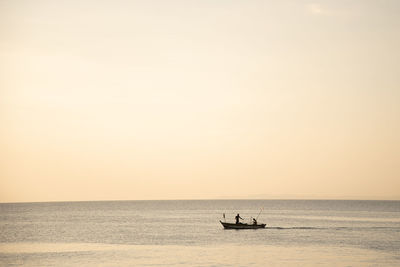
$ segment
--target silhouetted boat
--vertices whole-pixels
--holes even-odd
[[[254,229],[265,228],[266,224],[251,224],[241,223],[237,224],[233,223],[228,223],[220,221],[220,222],[226,230],[227,229]]]

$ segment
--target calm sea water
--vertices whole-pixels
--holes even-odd
[[[195,200],[191,201],[125,201],[77,202],[0,204],[0,266],[6,266],[400,266],[400,201],[354,201],[320,200]],[[264,209],[257,221],[267,223],[267,229],[249,230],[224,230],[219,222],[225,212],[227,221],[234,221],[235,214],[239,212],[246,222],[252,217],[256,217],[262,206]]]

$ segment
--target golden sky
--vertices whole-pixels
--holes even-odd
[[[400,1],[237,1],[192,0],[148,1],[28,1],[0,0],[0,202],[136,199],[261,198],[329,198],[400,199]]]

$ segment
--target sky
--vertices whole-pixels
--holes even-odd
[[[198,0],[98,1],[0,0],[0,202],[168,199],[267,198],[370,199],[400,199],[400,1],[346,1],[328,0],[324,1]]]

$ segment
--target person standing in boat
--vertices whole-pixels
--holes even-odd
[[[236,221],[236,224],[239,224],[239,219],[243,219],[242,220],[244,219],[240,217],[239,212],[235,217]]]

